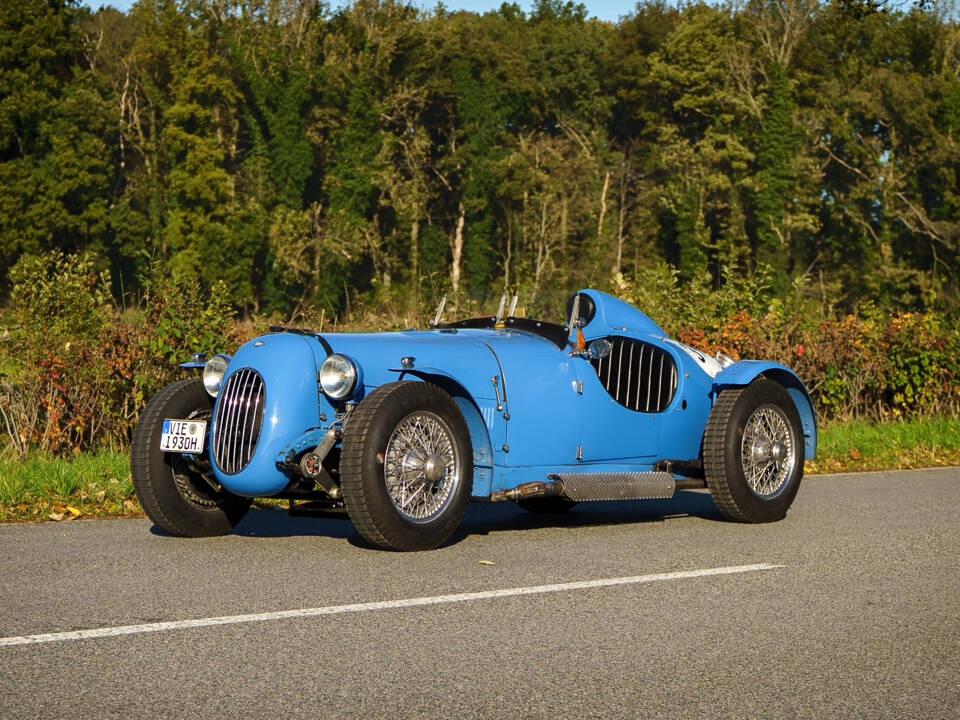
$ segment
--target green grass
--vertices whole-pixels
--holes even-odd
[[[126,453],[102,451],[69,458],[59,458],[35,454],[21,460],[0,457],[0,522],[52,519],[67,520],[80,516],[113,516],[138,515],[142,512],[133,491]],[[888,469],[901,469],[960,464],[960,418],[929,418],[917,420],[878,424],[860,421],[830,424],[820,428],[818,457],[806,465],[807,474]]]
[[[72,458],[60,458],[34,454],[22,460],[10,459],[0,460],[0,521],[27,519],[41,519],[62,515],[64,519],[74,517],[77,510],[83,515],[114,516],[139,513],[129,473],[128,456],[123,453],[102,451],[95,453],[82,454]]]
[[[830,424],[820,428],[817,458],[806,465],[807,473],[840,472],[891,469],[902,469],[960,464],[960,418],[929,418],[876,424],[863,421]]]

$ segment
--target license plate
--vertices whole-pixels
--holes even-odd
[[[160,450],[166,452],[190,453],[196,454],[203,451],[206,428],[206,421],[188,420],[164,419],[160,443]]]

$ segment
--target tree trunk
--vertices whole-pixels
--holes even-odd
[[[461,275],[461,266],[464,241],[465,208],[462,199],[458,204],[458,217],[456,226],[451,245],[452,256],[451,273],[451,283],[454,299],[458,293]]]
[[[626,168],[622,166],[622,172],[620,182],[617,234],[617,249],[615,262],[613,268],[613,274],[621,272],[622,266],[622,259],[624,240],[624,235],[626,208]]]
[[[411,224],[410,235],[410,257],[411,271],[414,282],[417,306],[419,309],[420,291],[419,248],[419,219],[414,219]]]
[[[611,172],[607,169],[604,174],[604,182],[600,200],[600,210],[597,229],[597,240],[599,248],[603,248],[603,227],[607,206],[606,199],[609,187]]]

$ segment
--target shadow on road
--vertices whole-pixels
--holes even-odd
[[[486,503],[470,503],[459,527],[446,545],[455,544],[473,534],[483,535],[507,531],[525,531],[539,528],[584,527],[647,522],[661,522],[670,518],[691,516],[720,521],[722,517],[707,492],[679,491],[671,500],[583,502],[568,512],[560,514],[538,514],[528,513],[512,502]],[[253,508],[231,534],[250,537],[324,536],[347,539],[355,546],[365,548],[372,547],[361,538],[346,515],[339,517],[303,517],[289,516],[286,511]],[[165,534],[155,526],[151,530],[156,534]]]

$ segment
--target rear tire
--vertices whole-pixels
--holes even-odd
[[[146,514],[154,523],[168,533],[179,537],[198,537],[222,535],[232,529],[249,511],[251,499],[234,495],[224,490],[216,491],[181,454],[164,452],[159,449],[163,420],[167,418],[207,420],[209,426],[213,403],[199,378],[179,381],[165,387],[147,404],[135,428],[131,446],[131,475],[135,491]]]
[[[794,500],[802,478],[804,459],[804,445],[801,421],[795,405],[786,390],[776,382],[761,377],[745,387],[725,390],[721,392],[710,414],[703,439],[703,458],[705,475],[712,497],[723,515],[730,520],[754,523],[772,522],[783,518]]]
[[[364,398],[351,412],[344,428],[340,467],[343,498],[349,515],[360,534],[372,544],[388,549],[406,551],[432,549],[446,541],[457,527],[464,513],[472,488],[472,449],[468,429],[462,414],[450,396],[437,386],[426,382],[404,381],[381,385]]]

